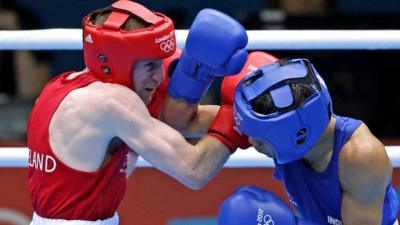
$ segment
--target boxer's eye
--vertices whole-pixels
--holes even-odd
[[[144,64],[145,68],[150,71],[152,70],[156,70],[160,68],[162,65],[162,61],[160,60],[156,60],[158,61],[149,61]]]

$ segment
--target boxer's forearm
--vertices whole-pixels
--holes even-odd
[[[178,100],[173,98],[167,97],[161,114],[161,120],[165,122],[169,125],[181,132],[185,137],[194,138],[200,137],[204,135],[207,131],[208,127],[215,116],[220,106],[210,105],[201,105],[188,103],[183,100]]]

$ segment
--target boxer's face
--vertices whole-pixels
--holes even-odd
[[[163,65],[163,60],[141,60],[137,62],[133,71],[133,78],[134,86],[134,90],[147,106],[149,104],[156,89],[163,81],[165,77],[164,78],[164,73],[162,65]]]
[[[276,152],[273,146],[267,142],[261,139],[252,137],[249,137],[249,142],[252,144],[255,149],[261,153],[265,154],[269,157],[272,158],[276,158]]]

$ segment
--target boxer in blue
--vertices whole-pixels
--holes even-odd
[[[219,225],[299,224],[342,225],[388,225],[397,224],[396,218],[399,208],[399,203],[391,182],[392,168],[383,144],[374,136],[362,121],[335,115],[332,109],[332,102],[326,85],[312,64],[306,59],[291,59],[268,64],[251,73],[244,78],[236,77],[225,78],[221,90],[225,92],[234,92],[234,115],[236,126],[241,133],[249,136],[249,142],[260,152],[274,159],[275,165],[275,177],[283,182],[298,219],[294,218],[292,211],[275,198],[265,198],[272,194],[253,187],[246,187],[244,191],[240,190],[227,199],[221,207],[219,218]],[[269,217],[259,222],[256,217],[261,211]],[[248,206],[235,211],[236,204]]]

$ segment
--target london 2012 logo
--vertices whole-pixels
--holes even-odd
[[[172,38],[168,40],[161,43],[160,45],[160,49],[165,52],[167,53],[173,50],[174,48],[175,50],[175,38]]]
[[[264,215],[264,210],[259,208],[258,210],[257,217],[257,225],[274,225],[274,221],[271,215]]]
[[[165,52],[167,53],[174,50],[175,48],[176,43],[175,40],[175,33],[176,32],[172,31],[171,32],[161,37],[159,37],[155,38],[155,42],[156,44],[160,43],[160,49]]]

